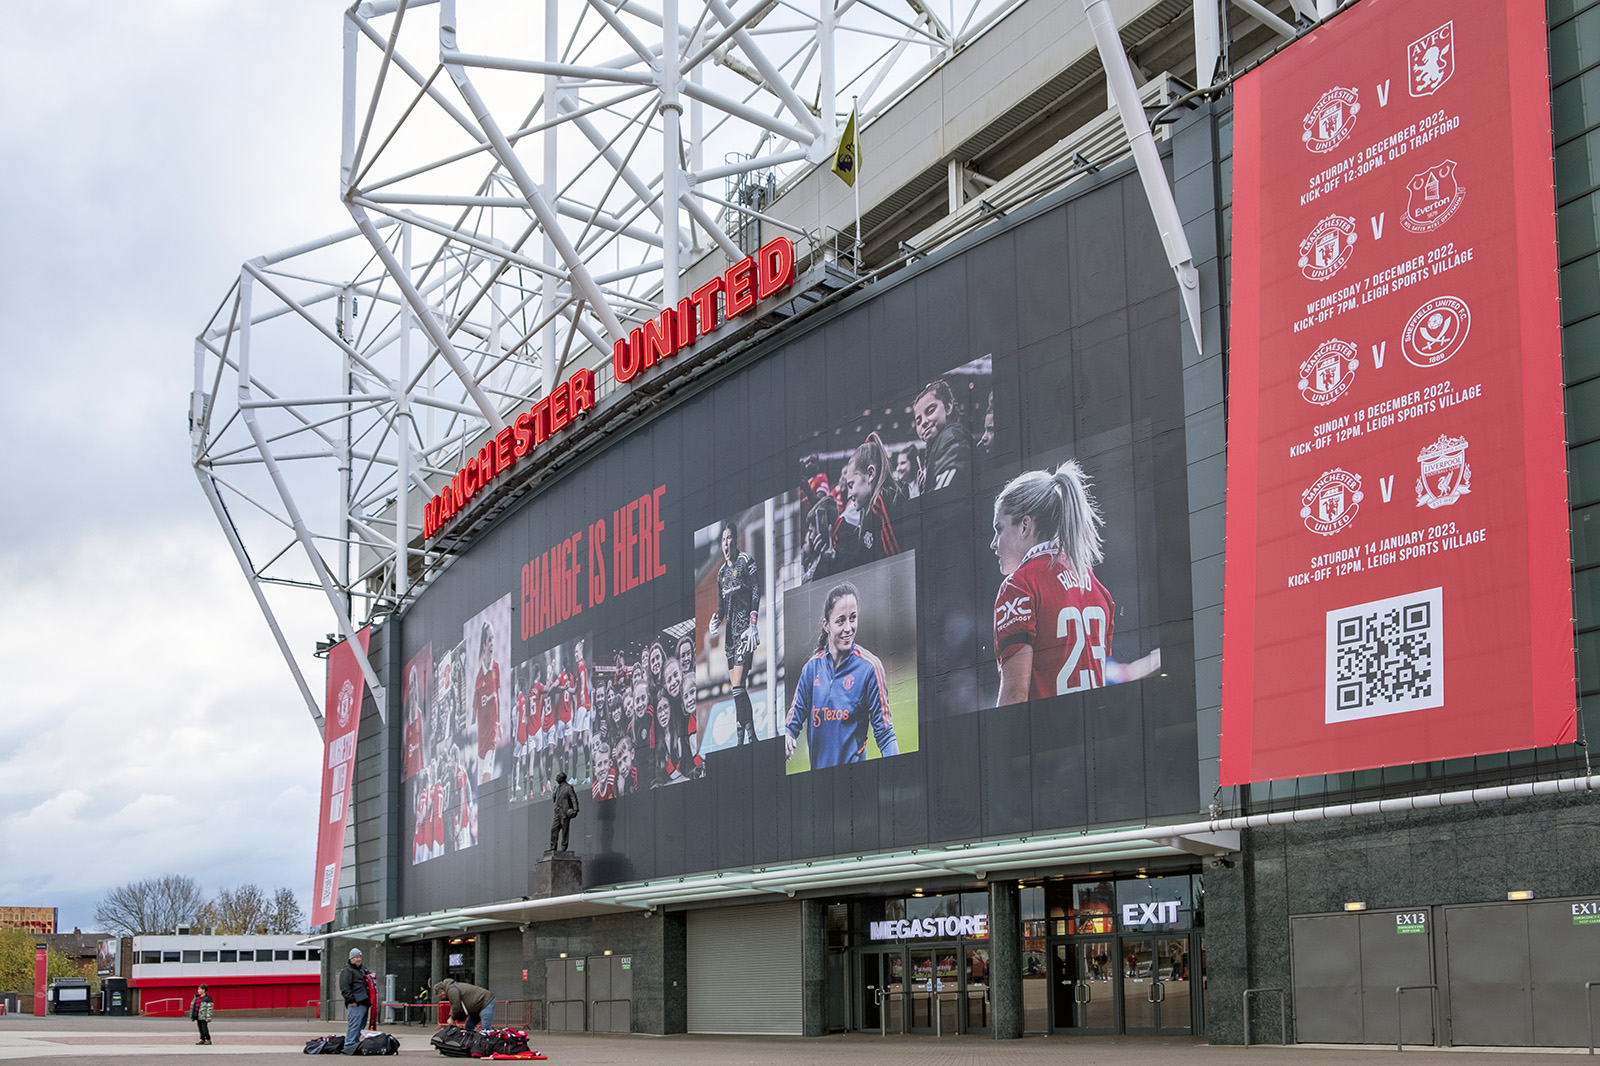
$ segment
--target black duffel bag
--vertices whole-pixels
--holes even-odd
[[[400,1049],[399,1041],[392,1035],[380,1032],[376,1032],[361,1039],[356,1048],[356,1055],[390,1055],[397,1054]]]
[[[430,1043],[443,1055],[450,1057],[472,1057],[475,1049],[475,1034],[459,1026],[446,1025],[440,1028],[430,1039]]]
[[[341,1033],[312,1039],[305,1044],[304,1053],[309,1055],[326,1054],[342,1054],[345,1037]]]

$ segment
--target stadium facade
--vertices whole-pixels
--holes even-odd
[[[796,158],[741,172],[722,214],[660,229],[660,279],[620,301],[593,261],[560,272],[562,312],[478,319],[415,265],[410,215],[383,231],[360,213],[385,201],[351,172],[361,113],[347,97],[346,197],[383,264],[326,290],[341,320],[319,330],[343,364],[339,553],[302,580],[335,606],[326,702],[301,685],[329,740],[316,890],[327,994],[347,946],[359,946],[398,1000],[447,975],[492,987],[514,1017],[548,1029],[666,1033],[1202,1034],[1212,1041],[1583,1046],[1600,909],[1596,806],[1581,694],[1600,687],[1590,569],[1592,333],[1600,321],[1599,4],[1358,0],[1347,5],[1023,2],[988,12],[862,122],[853,188],[834,172],[846,109]],[[250,361],[251,290],[290,300],[270,271],[293,256],[254,261],[197,350],[196,468],[258,593],[272,581],[227,495],[227,456],[259,457],[303,542],[307,525],[263,427],[230,452],[225,429],[282,399]],[[382,449],[350,428],[377,369],[355,326],[358,300],[400,308],[385,347],[407,349],[388,424],[405,440],[449,373],[468,384],[440,449],[400,447],[391,489],[356,507],[361,459]],[[577,86],[618,68],[467,56],[444,4],[439,55],[497,168],[465,207],[522,196],[530,233],[557,227],[468,74],[510,69]],[[712,1],[680,50],[647,47],[660,69],[740,43],[765,14]],[[553,890],[547,831],[558,772],[577,785],[580,882]],[[520,254],[456,227],[434,262],[508,271]],[[596,2],[607,28],[649,25],[642,6]],[[519,386],[493,374],[520,349],[541,353]],[[665,89],[655,119],[673,144],[684,107]],[[214,412],[225,375],[241,382],[233,415]],[[393,8],[357,5],[354,36]],[[913,3],[903,21],[926,35],[936,19]],[[659,181],[670,204],[686,173],[667,165]],[[590,293],[612,300],[615,323],[582,306]]]

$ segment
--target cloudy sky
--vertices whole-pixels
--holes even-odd
[[[9,44],[0,79],[0,246],[7,252],[0,270],[0,444],[9,504],[0,547],[0,905],[58,906],[63,927],[92,928],[95,901],[114,884],[165,873],[190,874],[210,893],[248,881],[294,887],[306,906],[313,873],[320,739],[192,474],[186,419],[194,337],[223,297],[242,260],[350,225],[336,198],[341,0],[9,0],[0,6],[0,38]],[[330,626],[312,602],[288,620],[301,647]],[[307,658],[314,689],[321,685],[321,664]]]

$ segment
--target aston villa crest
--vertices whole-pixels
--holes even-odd
[[[1455,53],[1452,19],[1411,44],[1407,50],[1410,95],[1414,97],[1432,96],[1449,81],[1455,70]]]
[[[1402,348],[1406,359],[1415,366],[1426,368],[1441,364],[1460,351],[1469,333],[1471,321],[1470,310],[1465,302],[1453,296],[1441,296],[1428,300],[1414,312],[1403,331]]]
[[[1302,139],[1310,151],[1317,153],[1330,152],[1348,137],[1352,131],[1360,108],[1358,93],[1355,88],[1334,87],[1323,94],[1318,102],[1304,118]]]
[[[1298,262],[1302,274],[1308,279],[1318,281],[1327,279],[1344,267],[1351,257],[1357,237],[1355,218],[1335,214],[1324,218],[1299,245],[1300,256]]]
[[[345,679],[338,695],[336,705],[336,713],[339,726],[343,728],[347,726],[354,707],[354,698],[355,688],[351,681]]]
[[[1302,507],[1300,514],[1307,528],[1317,534],[1327,536],[1338,533],[1350,525],[1364,496],[1359,475],[1337,468],[1325,473],[1311,486],[1302,493]]]
[[[1406,212],[1401,220],[1404,228],[1413,233],[1422,234],[1438,229],[1456,213],[1465,194],[1456,177],[1457,164],[1452,160],[1446,160],[1410,178],[1407,184],[1409,198]]]
[[[1416,485],[1417,507],[1426,506],[1432,509],[1455,503],[1460,496],[1470,493],[1471,470],[1466,460],[1468,441],[1464,438],[1454,438],[1442,434],[1437,441],[1423,448],[1418,457],[1420,472]]]
[[[1338,339],[1330,339],[1322,344],[1301,365],[1298,386],[1304,399],[1313,404],[1326,405],[1334,402],[1344,395],[1350,386],[1358,365],[1356,344]]]

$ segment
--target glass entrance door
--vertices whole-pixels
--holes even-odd
[[[864,1032],[877,1032],[896,1035],[903,1034],[905,1021],[904,954],[900,947],[884,951],[863,951],[859,953],[856,1014],[859,1021],[857,1028]]]
[[[909,951],[910,968],[908,976],[909,991],[907,996],[909,1025],[910,1032],[932,1033],[935,1025],[934,1014],[938,981],[935,972],[935,950],[925,947],[916,947]]]
[[[963,948],[963,983],[959,999],[960,1011],[960,1032],[965,1033],[981,1033],[990,1031],[989,965],[990,952],[988,947],[974,947],[968,946]]]
[[[1189,935],[1182,934],[1168,937],[1120,938],[1119,949],[1125,1032],[1170,1035],[1188,1034],[1193,1031],[1193,998],[1191,993]]]
[[[1113,941],[1101,940],[1060,942],[1054,944],[1051,951],[1052,1028],[1057,1032],[1109,1033],[1118,1031],[1115,996],[1116,987],[1110,971]]]

